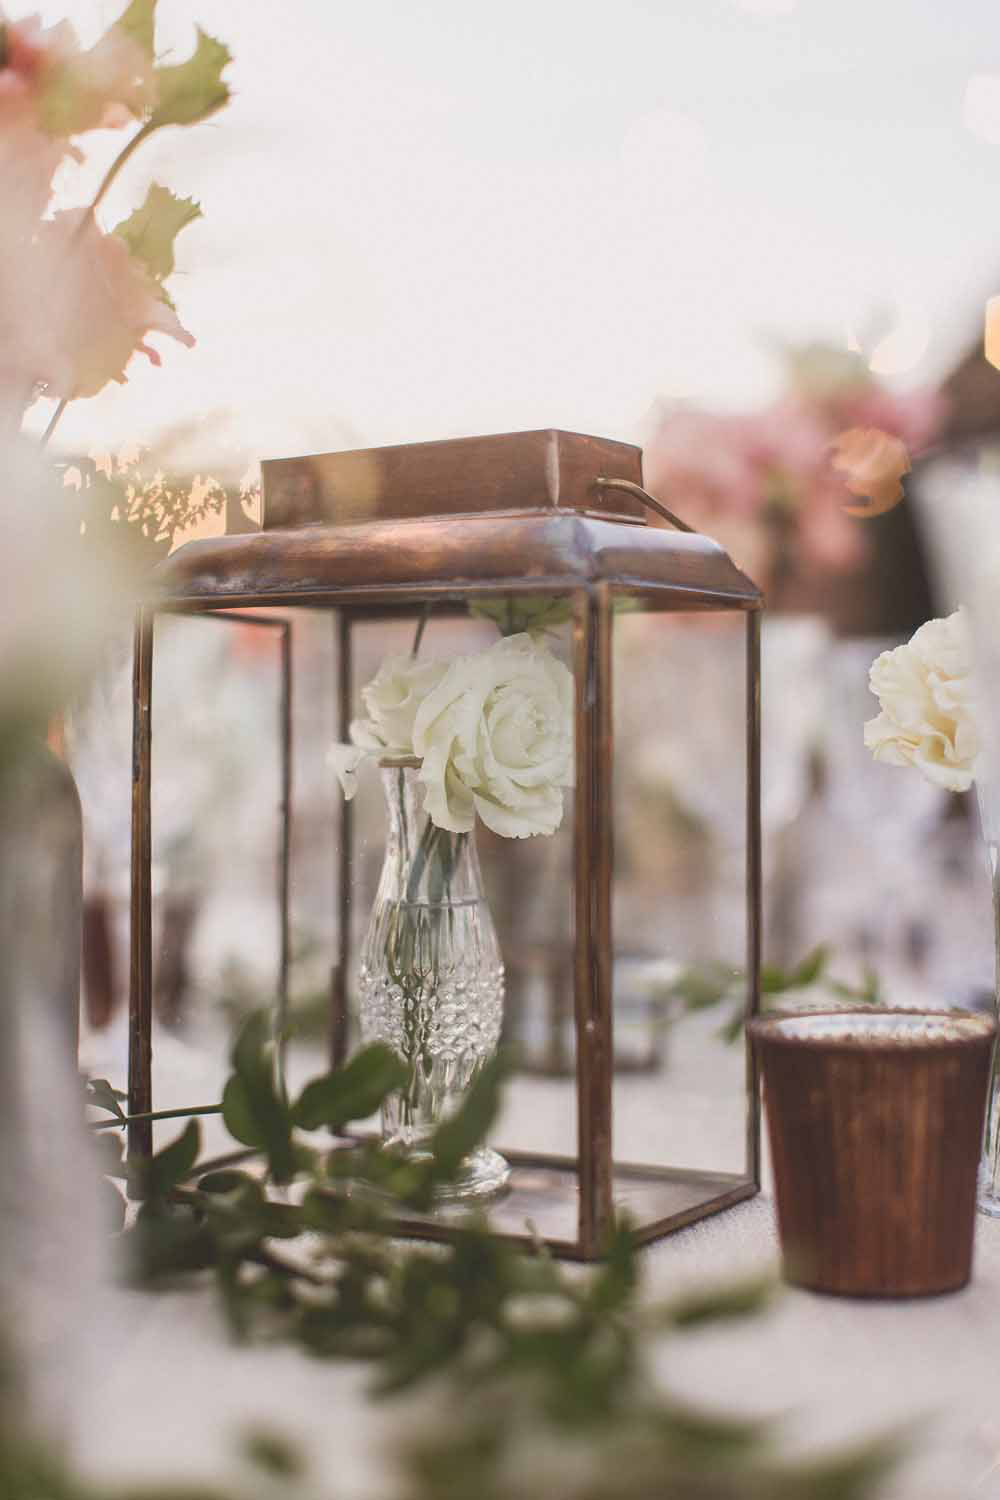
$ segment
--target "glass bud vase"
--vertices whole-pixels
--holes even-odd
[[[388,830],[384,863],[361,956],[359,980],[361,1032],[364,1042],[380,1041],[393,1047],[409,1068],[408,1086],[386,1102],[382,1116],[383,1136],[387,1144],[418,1153],[439,1123],[456,1109],[480,1068],[495,1052],[500,1035],[504,994],[504,970],[493,920],[484,894],[474,833],[453,833],[435,826],[423,810],[418,760],[382,761],[381,766],[388,811]],[[453,1184],[439,1192],[440,1199],[482,1198],[497,1193],[507,1180],[510,1167],[498,1152],[483,1146],[465,1159]]]

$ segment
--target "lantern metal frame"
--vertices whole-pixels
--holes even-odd
[[[760,1188],[760,1097],[756,1061],[746,1048],[746,1162],[739,1174],[613,1162],[612,1153],[613,1008],[612,981],[612,635],[615,598],[626,595],[660,611],[743,611],[746,625],[746,774],[747,1016],[759,1010],[761,922],[760,743],[760,593],[714,542],[693,532],[631,480],[607,475],[604,450],[600,470],[585,486],[593,509],[547,505],[323,526],[304,524],[187,544],[160,567],[160,594],[138,612],[135,641],[129,1111],[152,1111],[151,711],[154,619],[158,613],[206,615],[276,626],[282,630],[283,809],[279,885],[283,937],[279,1004],[287,1003],[291,625],[289,619],[247,614],[252,609],[322,608],[334,612],[339,674],[337,705],[340,734],[346,738],[353,700],[353,631],[358,622],[396,616],[424,605],[451,612],[474,600],[533,594],[569,596],[572,607],[572,667],[575,685],[574,937],[577,1155],[504,1151],[512,1166],[512,1190],[491,1209],[494,1226],[508,1238],[530,1244],[539,1233],[560,1256],[588,1260],[600,1255],[617,1203],[632,1208],[638,1241],[649,1241],[751,1197]],[[347,1048],[351,932],[352,824],[350,804],[344,804],[338,853],[339,952],[331,995],[331,1057],[342,1062]],[[607,488],[619,488],[661,512],[681,531],[647,527],[634,512],[608,516]],[[398,1233],[446,1239],[457,1232],[452,1215],[440,1214],[399,1220]],[[153,1148],[150,1120],[130,1126],[130,1153],[145,1155]],[[576,1233],[564,1229],[572,1207]]]

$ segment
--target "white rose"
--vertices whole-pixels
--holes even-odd
[[[409,655],[386,658],[373,678],[362,691],[361,697],[368,716],[351,722],[350,736],[354,745],[366,751],[395,756],[413,755],[413,729],[418,709],[429,692],[437,685],[448,670],[448,663],[422,660]]]
[[[413,731],[413,750],[423,761],[420,778],[426,788],[425,807],[433,823],[454,833],[471,831],[477,813],[488,827],[502,836],[519,837],[554,833],[563,819],[563,788],[573,783],[573,679],[568,669],[545,648],[535,644],[526,633],[503,638],[484,653],[456,660],[418,708]]]
[[[864,726],[864,740],[875,759],[896,765],[914,765],[932,782],[954,792],[967,790],[973,781],[980,742],[974,711],[971,652],[967,626],[960,610],[945,619],[932,620],[918,629],[908,643],[881,654],[871,666],[870,689],[878,698],[882,712]]]
[[[357,791],[357,773],[363,763],[372,758],[413,756],[413,725],[418,708],[426,695],[442,678],[448,669],[448,663],[423,660],[407,655],[386,658],[373,678],[362,691],[362,701],[369,717],[354,720],[350,726],[351,744],[332,744],[325,758],[339,779],[346,800],[351,800]]]

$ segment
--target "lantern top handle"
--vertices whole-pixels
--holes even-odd
[[[680,531],[695,534],[695,529],[677,516],[638,484],[626,479],[599,477],[594,480],[595,487],[621,490],[634,496],[673,526]]]

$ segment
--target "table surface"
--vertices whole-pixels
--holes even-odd
[[[653,1349],[654,1373],[674,1390],[726,1412],[775,1416],[789,1451],[843,1444],[902,1426],[914,1429],[911,1456],[885,1493],[894,1500],[1000,1500],[1000,1221],[978,1216],[973,1281],[959,1293],[926,1299],[869,1301],[836,1298],[785,1288],[762,1316],[693,1333]],[[341,1500],[384,1500],[392,1491],[392,1438],[419,1411],[426,1396],[377,1405],[364,1394],[371,1374],[363,1365],[319,1361],[290,1346],[236,1347],[229,1342],[211,1284],[156,1293],[107,1288],[95,1309],[86,1376],[78,1384],[75,1418],[77,1455],[85,1470],[102,1479],[238,1480],[240,1434],[261,1421],[301,1443],[317,1479]],[[663,1072],[630,1080],[615,1105],[632,1145],[644,1134],[670,1141],[683,1165],[726,1166],[742,1135],[742,1111],[722,1108],[722,1099],[740,1095],[741,1049],[720,1050],[710,1042],[718,1021],[700,1019],[672,1037]],[[777,1232],[765,1149],[764,1193],[643,1250],[646,1295],[660,1299],[689,1288],[779,1269]],[[158,1107],[218,1097],[226,1058],[164,1036],[158,1042]],[[529,1145],[528,1128],[552,1142],[572,1115],[571,1081],[521,1080],[501,1123],[504,1145]],[[122,1075],[128,1036],[121,1024],[92,1040],[87,1064],[92,1075]],[[203,1120],[206,1152],[231,1146],[217,1117]],[[292,1068],[295,1086],[321,1066],[321,1055],[304,1054]],[[161,1143],[177,1133],[179,1121],[163,1124]]]
[[[720,1409],[780,1416],[786,1444],[797,1450],[847,1442],[902,1424],[915,1427],[913,1453],[886,1493],[914,1500],[1000,1497],[1000,1397],[996,1381],[1000,1328],[1000,1222],[979,1217],[973,1282],[960,1293],[922,1300],[863,1302],[784,1289],[771,1309],[758,1318],[685,1336],[653,1351],[656,1374],[675,1389]],[[239,1435],[260,1420],[302,1443],[314,1474],[341,1498],[384,1497],[391,1487],[391,1439],[426,1397],[384,1406],[367,1401],[365,1367],[314,1360],[292,1347],[237,1348],[228,1342],[211,1286],[156,1293],[109,1289],[103,1296],[76,1412],[76,1452],[85,1471],[104,1479],[237,1480]],[[653,1296],[778,1265],[773,1201],[767,1193],[645,1250],[646,1289]]]

